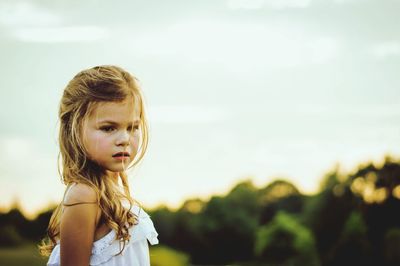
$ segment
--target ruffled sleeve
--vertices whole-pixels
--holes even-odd
[[[134,205],[133,208],[133,212],[138,214],[138,223],[130,228],[129,231],[131,237],[130,241],[126,244],[124,249],[122,253],[123,254],[135,243],[147,241],[152,245],[158,244],[158,234],[150,217],[143,209],[138,206]],[[99,265],[104,263],[111,259],[121,251],[122,246],[119,241],[116,240],[116,233],[113,229],[112,231],[98,241],[94,242],[92,250],[92,254],[90,260],[90,265]]]

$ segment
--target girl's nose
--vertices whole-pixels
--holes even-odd
[[[130,139],[130,135],[128,131],[122,131],[119,135],[116,142],[117,145],[121,145],[125,146],[129,145]]]

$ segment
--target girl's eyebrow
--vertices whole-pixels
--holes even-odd
[[[116,125],[120,124],[116,122],[111,120],[102,120],[104,121],[99,121],[98,124],[106,124]],[[139,124],[140,122],[140,120],[134,120],[132,124],[132,122],[127,123],[130,125],[135,124]]]

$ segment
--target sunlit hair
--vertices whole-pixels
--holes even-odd
[[[148,143],[148,128],[143,97],[135,77],[118,66],[102,65],[81,71],[70,81],[64,91],[59,108],[59,120],[60,124],[59,135],[60,152],[58,158],[58,170],[63,183],[67,186],[66,190],[74,183],[83,183],[93,188],[97,195],[97,202],[101,210],[101,217],[107,226],[116,231],[116,238],[120,240],[122,245],[121,253],[130,237],[128,228],[137,223],[137,216],[130,211],[134,202],[130,194],[127,176],[125,171],[119,173],[123,187],[123,191],[119,190],[111,178],[105,178],[105,169],[89,159],[85,148],[83,144],[82,133],[84,122],[99,103],[110,102],[122,102],[128,99],[132,99],[133,103],[140,105],[140,138],[138,150],[134,160],[127,168],[134,166],[140,162],[146,151]],[[57,206],[52,214],[47,231],[47,237],[39,246],[40,253],[48,257],[60,238],[60,220],[63,202]],[[122,204],[123,199],[131,205],[129,209],[124,208]]]

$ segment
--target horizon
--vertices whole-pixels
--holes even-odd
[[[286,181],[294,185],[299,191],[301,195],[308,196],[313,196],[319,194],[321,191],[321,187],[314,191],[302,191],[290,178],[284,177],[278,177],[272,178],[263,184],[259,183],[255,184],[255,177],[250,176],[236,179],[236,183],[232,184],[223,191],[206,195],[193,195],[183,199],[175,205],[170,205],[163,202],[159,202],[149,206],[145,205],[145,209],[155,210],[166,206],[169,210],[176,211],[188,200],[197,199],[207,203],[213,196],[225,196],[237,185],[248,180],[258,189],[264,188],[274,182],[279,180],[282,181]],[[324,175],[319,178],[319,186],[321,186],[325,176],[333,171],[337,171],[338,174],[343,177],[343,175],[347,178],[359,169],[367,165],[371,164],[380,169],[384,164],[386,160],[400,162],[400,156],[396,156],[393,154],[386,154],[379,160],[373,160],[361,162],[351,169],[344,170],[339,163],[335,163],[330,169],[327,169]],[[19,210],[28,220],[32,220],[36,219],[38,215],[54,208],[60,203],[58,202],[49,202],[42,206],[38,206],[38,208],[32,211],[26,209],[17,197],[7,206],[0,205],[0,213],[6,213],[13,209]],[[346,180],[338,180],[342,182]]]

